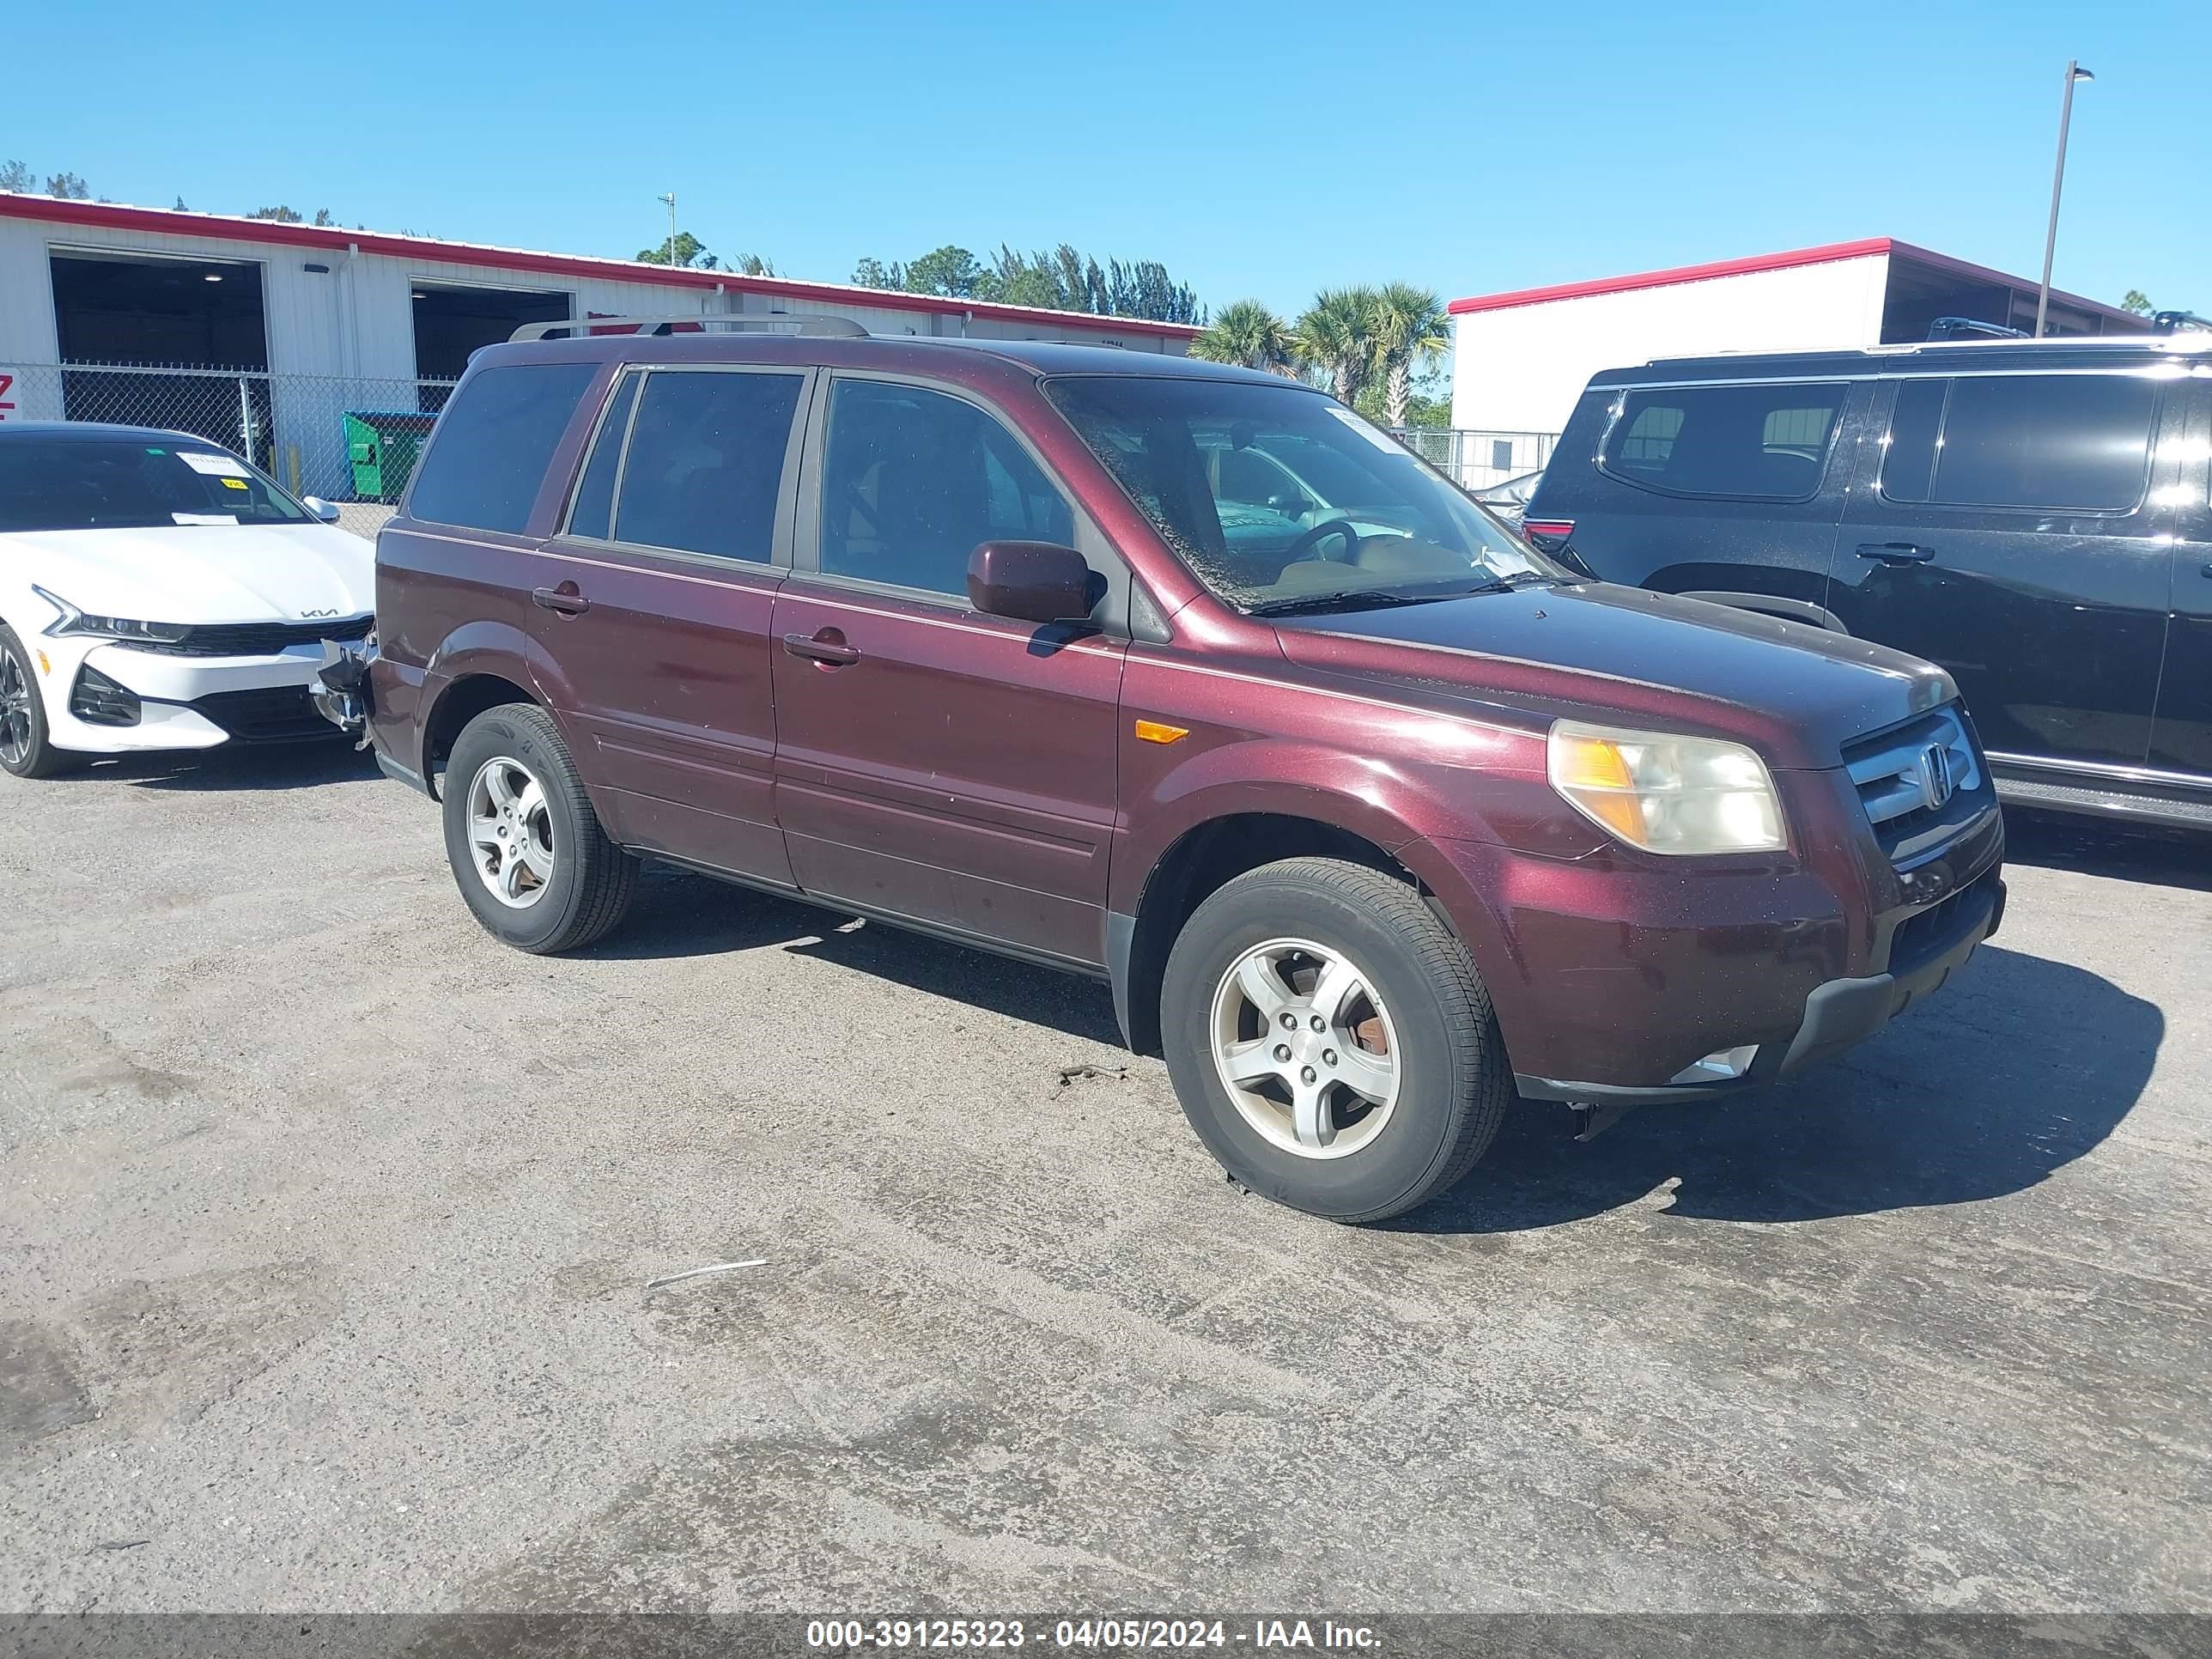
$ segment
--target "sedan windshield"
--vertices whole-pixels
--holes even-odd
[[[228,452],[202,442],[136,441],[43,435],[0,438],[0,532],[311,522],[307,512],[264,475]]]
[[[1115,375],[1059,378],[1047,383],[1048,394],[1172,548],[1217,597],[1251,613],[1346,609],[1569,578],[1400,444],[1328,398],[1294,385]]]

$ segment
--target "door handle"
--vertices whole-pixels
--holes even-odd
[[[1933,550],[1915,544],[1899,542],[1882,544],[1862,544],[1856,548],[1857,556],[1893,566],[1929,563],[1934,558]]]
[[[842,638],[829,638],[797,633],[787,633],[782,635],[783,648],[790,654],[831,666],[848,665],[860,660],[860,653],[857,648],[844,642]],[[835,633],[825,629],[824,634]]]
[[[588,610],[590,602],[582,597],[575,583],[572,581],[565,581],[556,587],[538,587],[532,590],[532,601],[540,607],[565,616],[578,616]]]

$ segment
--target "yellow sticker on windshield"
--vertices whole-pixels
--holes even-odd
[[[219,480],[226,488],[240,490],[246,490],[249,487],[246,480],[225,476]]]

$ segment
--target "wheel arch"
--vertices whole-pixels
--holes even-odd
[[[494,669],[488,668],[458,676],[440,692],[429,708],[422,726],[422,774],[424,788],[437,799],[437,775],[462,730],[479,714],[506,703],[522,702],[547,708],[544,700],[531,689]]]
[[[1264,865],[1300,856],[1332,857],[1366,866],[1401,879],[1433,902],[1425,884],[1388,848],[1366,835],[1324,817],[1281,810],[1242,810],[1221,812],[1188,826],[1171,842],[1147,871],[1133,915],[1109,912],[1107,947],[1116,1018],[1127,1043],[1136,1053],[1156,1055],[1161,1052],[1159,1001],[1168,955],[1185,921],[1207,897],[1239,875]]]

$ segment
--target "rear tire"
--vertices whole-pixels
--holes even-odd
[[[606,838],[564,741],[547,712],[533,704],[513,703],[492,708],[468,722],[452,748],[441,788],[445,834],[450,863],[463,897],[485,928],[507,944],[534,955],[576,950],[599,940],[620,923],[631,903],[639,872],[638,861]]]
[[[1514,1093],[1513,1075],[1488,997],[1469,955],[1410,884],[1361,864],[1302,857],[1264,866],[1231,880],[1199,906],[1172,946],[1164,977],[1161,1017],[1167,1063],[1187,1117],[1231,1176],[1252,1191],[1312,1214],[1345,1222],[1374,1222],[1405,1212],[1459,1182],[1492,1143]]]
[[[78,754],[53,746],[32,654],[11,628],[0,624],[0,769],[23,779],[44,779],[68,769],[78,762]]]

